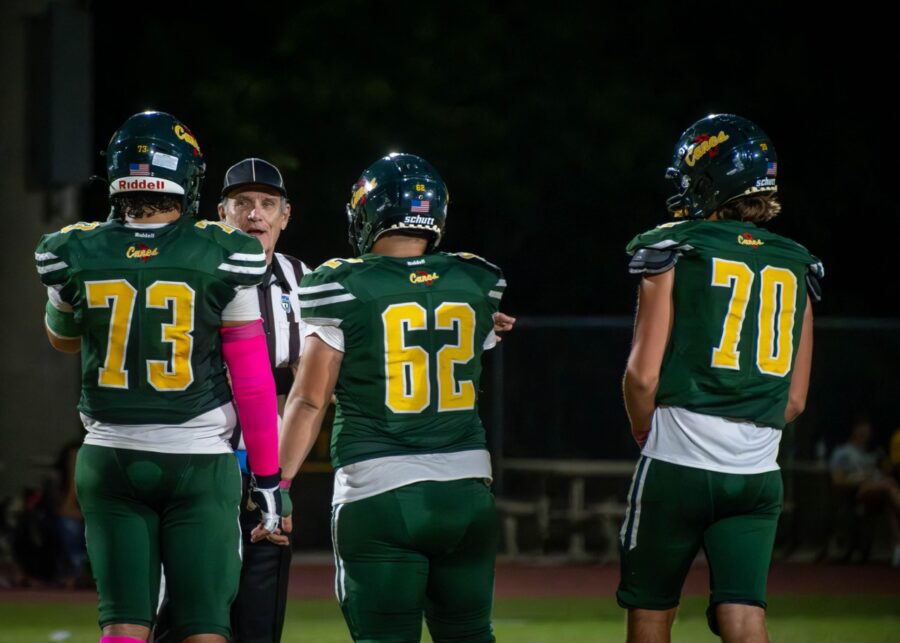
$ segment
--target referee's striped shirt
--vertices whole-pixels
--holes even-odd
[[[298,294],[299,283],[303,275],[311,271],[301,260],[275,251],[271,265],[258,289],[259,304],[266,336],[269,356],[276,382],[277,394],[288,394],[293,380],[290,366],[296,364],[302,352],[303,336]]]
[[[257,288],[260,308],[277,394],[281,395],[289,393],[294,379],[291,366],[296,364],[302,353],[303,343],[303,327],[304,323],[301,319],[298,292],[300,279],[311,270],[299,259],[281,253],[275,252],[271,263],[261,283]],[[232,444],[239,453],[242,469],[246,469],[245,449],[239,424],[232,435]]]

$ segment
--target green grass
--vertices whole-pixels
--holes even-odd
[[[768,618],[770,633],[773,643],[900,643],[900,595],[831,596],[773,596]],[[624,641],[624,613],[610,599],[575,598],[571,599],[508,599],[497,602],[494,619],[497,640],[520,643],[596,643]],[[42,643],[55,640],[70,643],[97,643],[99,633],[95,622],[96,606],[84,603],[0,603],[0,643]],[[349,640],[336,601],[290,601],[283,640],[287,643],[344,643]],[[673,630],[673,641],[687,643],[719,640],[707,630],[705,615],[706,600],[694,598],[685,600]],[[427,633],[422,640],[430,641]]]

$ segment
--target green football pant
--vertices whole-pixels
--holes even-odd
[[[241,475],[233,454],[169,454],[83,445],[76,460],[76,492],[85,519],[87,548],[100,599],[99,626],[124,623],[151,626],[158,606],[161,563],[165,568],[166,582],[171,602],[172,625],[178,640],[193,634],[208,633],[230,637],[229,607],[236,594],[241,565],[238,508],[241,492]]]
[[[720,603],[741,603],[766,607],[766,582],[783,496],[781,473],[777,470],[758,474],[727,474],[678,465],[642,456],[638,463],[629,493],[627,510],[620,534],[621,576],[616,598],[622,607],[667,610],[678,605],[683,584],[689,568],[700,548],[704,549],[709,564],[711,608]]]
[[[493,496],[484,482],[478,478],[450,481],[426,481],[408,485],[369,498],[334,506],[332,532],[336,563],[336,593],[352,637],[356,642],[416,642],[420,641],[423,612],[434,642],[494,642],[490,619],[492,606],[495,562],[498,539],[498,526]]]

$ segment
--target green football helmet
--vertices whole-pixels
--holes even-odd
[[[152,111],[146,111],[132,116],[113,134],[106,152],[107,173],[110,196],[130,192],[156,192],[182,196],[182,214],[195,215],[198,211],[200,186],[206,169],[198,142],[187,126],[168,113]]]
[[[445,226],[449,197],[446,185],[432,165],[420,157],[412,154],[393,153],[380,159],[367,168],[356,183],[351,187],[351,198],[346,207],[349,224],[349,238],[351,245],[360,255],[369,252],[380,235],[391,230],[409,230],[427,234],[430,240],[426,251],[430,252],[439,245]]]
[[[694,123],[682,134],[676,146],[672,163],[665,175],[675,183],[676,193],[667,200],[667,208],[677,218],[706,218],[727,201],[743,195],[776,192],[777,159],[773,143],[757,125],[742,117],[730,114],[718,114],[709,116]]]

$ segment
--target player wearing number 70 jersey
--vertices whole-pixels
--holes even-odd
[[[229,443],[237,406],[256,480],[252,496],[263,512],[262,534],[277,528],[279,508],[275,390],[260,322],[256,286],[266,269],[265,256],[258,240],[226,225],[194,218],[204,165],[197,140],[182,122],[162,112],[145,112],[129,118],[111,139],[106,157],[113,217],[105,223],[77,223],[42,238],[36,252],[37,270],[49,293],[45,324],[52,346],[67,352],[81,352],[82,390],[79,408],[87,433],[76,463],[76,492],[85,517],[87,547],[99,594],[102,641],[146,641],[156,612],[162,562],[172,603],[172,622],[178,641],[224,641],[230,637],[229,608],[237,589],[240,570],[240,530],[237,519],[242,480]]]
[[[448,198],[446,187],[433,166],[415,155],[393,154],[372,164],[353,187],[349,209],[351,241],[360,257],[328,261],[302,279],[300,291],[301,316],[311,326],[299,373],[286,405],[281,453],[284,476],[293,478],[313,443],[333,389],[338,400],[330,450],[335,472],[332,532],[337,571],[336,593],[354,641],[419,641],[423,612],[434,641],[492,641],[491,612],[497,532],[494,502],[489,489],[491,470],[484,429],[477,413],[482,352],[497,343],[492,326],[506,283],[498,267],[474,255],[434,252],[443,232]]]
[[[621,530],[621,580],[617,594],[620,605],[628,609],[628,641],[667,641],[685,576],[699,548],[704,547],[710,567],[711,595],[708,614],[711,630],[731,641],[765,641],[766,577],[782,500],[782,483],[776,460],[782,429],[802,412],[806,399],[812,351],[812,302],[819,299],[820,262],[799,244],[756,225],[774,217],[780,209],[776,196],[777,163],[773,144],[757,125],[735,115],[714,115],[696,122],[681,136],[669,175],[678,189],[667,205],[679,220],[636,236],[628,246],[631,273],[642,275],[634,340],[623,385],[633,436],[643,447],[628,498],[628,509]]]

